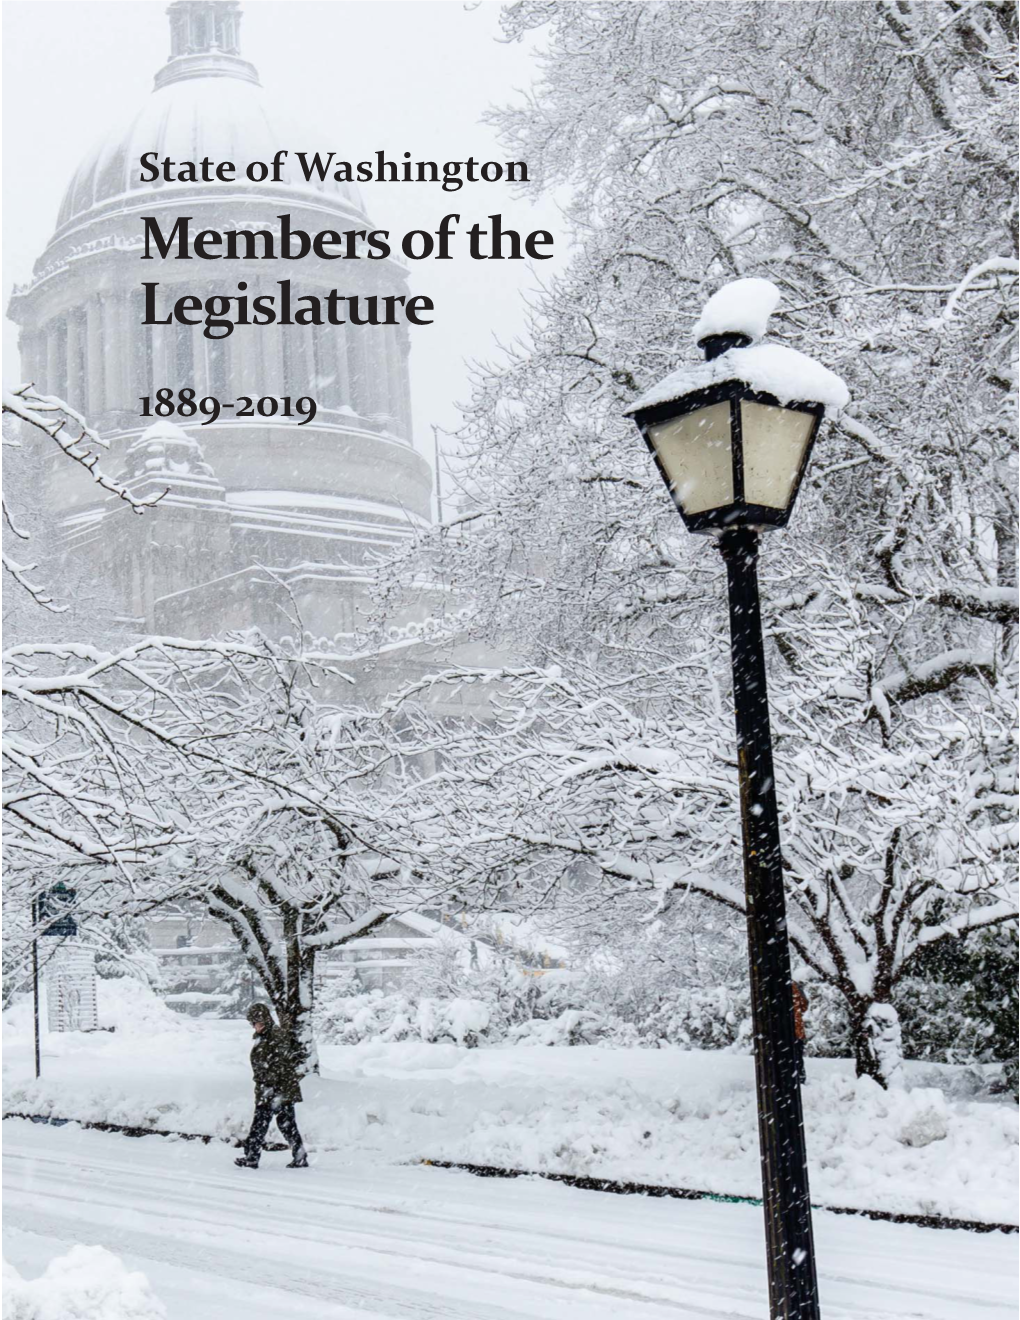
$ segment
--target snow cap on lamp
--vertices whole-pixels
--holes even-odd
[[[709,299],[694,327],[693,338],[705,348],[710,360],[677,368],[641,395],[624,413],[631,417],[650,408],[675,401],[689,393],[729,381],[739,382],[750,390],[771,395],[781,406],[796,401],[822,404],[830,418],[849,403],[849,391],[840,377],[804,354],[784,345],[758,342],[764,335],[768,320],[780,300],[780,292],[770,280],[749,277],[726,284]],[[721,353],[712,353],[713,340],[730,340]]]
[[[765,334],[769,318],[781,299],[780,291],[772,282],[764,278],[748,277],[729,282],[709,298],[693,331],[694,342],[700,347],[706,348],[712,339],[725,337],[744,342],[727,345],[743,347],[758,342]],[[706,356],[717,356],[713,353],[706,352]]]

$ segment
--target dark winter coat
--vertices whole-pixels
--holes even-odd
[[[279,1025],[271,1024],[255,1035],[250,1057],[254,1083],[256,1104],[271,1104],[275,1102],[296,1103],[303,1100],[301,1091],[298,1052],[291,1033]]]

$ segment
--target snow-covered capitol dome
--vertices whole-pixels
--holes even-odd
[[[167,486],[169,493],[155,512],[135,519],[65,463],[54,464],[50,496],[62,516],[68,553],[115,578],[119,599],[110,607],[133,627],[195,633],[254,624],[280,632],[279,589],[298,605],[306,626],[323,637],[349,630],[369,558],[403,538],[430,515],[431,470],[412,444],[407,326],[237,326],[227,338],[208,339],[199,325],[143,325],[143,281],[158,282],[160,315],[180,295],[235,295],[242,280],[251,296],[276,293],[278,279],[290,278],[293,294],[406,294],[407,273],[399,261],[325,261],[312,256],[296,262],[151,260],[142,264],[143,216],[153,216],[165,235],[181,215],[191,216],[191,230],[280,230],[280,215],[290,214],[292,227],[310,232],[373,228],[358,190],[346,183],[310,184],[290,173],[279,183],[250,183],[243,176],[249,161],[271,161],[278,150],[333,148],[305,132],[298,141],[277,129],[257,72],[239,53],[240,7],[234,0],[177,0],[168,8],[172,48],[145,106],[100,139],[76,171],[64,195],[53,235],[35,265],[32,281],[14,290],[9,314],[21,326],[22,376],[72,404],[111,441],[111,465],[144,494]],[[154,418],[140,418],[140,398],[186,387],[230,405],[242,397],[312,396],[318,408],[314,421],[302,427],[280,416],[240,419],[228,408],[214,425],[199,428],[180,416],[168,419],[200,444],[205,475],[199,484],[161,470],[153,455],[171,450],[155,445],[144,465],[131,460]],[[143,182],[140,157],[147,152],[179,161],[233,161],[238,182]]]
[[[179,200],[194,189],[188,184],[155,184],[143,182],[139,160],[143,153],[155,152],[159,159],[246,162],[271,160],[279,147],[288,145],[274,122],[255,67],[239,57],[240,13],[236,6],[196,3],[171,5],[171,55],[156,75],[153,94],[129,122],[102,136],[79,167],[66,190],[58,215],[57,236],[68,226],[92,220],[94,212],[150,206],[152,191],[160,187]],[[232,185],[230,190],[266,198],[274,194],[280,204],[291,204],[295,190],[308,194],[311,205],[316,197],[330,213],[342,212],[348,219],[366,221],[362,200],[355,185],[333,181],[306,183],[301,173],[285,163],[281,185]]]

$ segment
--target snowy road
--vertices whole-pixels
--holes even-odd
[[[396,1320],[520,1320],[524,1317],[646,1320],[676,1316],[765,1320],[761,1211],[747,1206],[648,1200],[586,1192],[538,1181],[487,1181],[452,1171],[372,1165],[327,1154],[308,1174],[284,1170],[285,1156],[269,1154],[256,1174],[233,1168],[231,1148],[49,1128],[12,1120],[4,1122],[4,1253],[26,1276],[36,1277],[50,1259],[77,1242],[103,1245],[146,1274],[174,1320],[302,1320],[306,1317],[383,1317]],[[1005,1320],[1016,1316],[1016,1237],[933,1231],[820,1214],[815,1220],[825,1320],[906,1317],[928,1320]]]

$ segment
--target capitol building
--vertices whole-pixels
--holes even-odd
[[[257,626],[272,637],[295,633],[295,620],[311,637],[332,639],[350,634],[364,605],[370,564],[430,520],[432,468],[413,445],[406,326],[237,326],[227,338],[209,339],[198,324],[143,325],[143,280],[157,280],[164,308],[180,295],[232,294],[242,280],[254,296],[265,284],[267,266],[259,262],[141,261],[144,216],[154,216],[164,234],[185,214],[194,230],[279,230],[282,213],[307,232],[374,228],[356,186],[330,180],[315,184],[286,173],[280,183],[250,183],[242,176],[249,161],[270,161],[282,146],[256,69],[240,56],[240,9],[235,0],[177,0],[169,6],[170,52],[145,106],[93,148],[68,184],[51,238],[35,265],[30,283],[15,288],[8,314],[19,325],[22,379],[66,400],[109,442],[105,468],[141,499],[166,491],[158,505],[140,516],[58,455],[48,460],[41,499],[56,518],[57,555],[86,579],[103,584],[105,610],[125,637],[149,633],[198,636]],[[279,416],[239,419],[229,410],[204,428],[198,418],[143,419],[141,397],[187,387],[230,403],[244,396],[312,396],[318,411],[309,425]],[[394,259],[337,263],[310,256],[287,267],[294,293],[325,297],[343,271],[344,295],[407,295],[407,271]],[[233,183],[142,182],[140,157],[148,152],[175,160],[232,160],[241,178]]]

